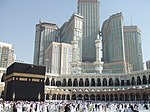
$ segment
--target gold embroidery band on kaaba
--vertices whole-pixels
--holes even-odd
[[[34,74],[30,74],[20,73],[13,73],[5,77],[5,80],[9,79],[13,77],[18,77],[23,78],[27,77],[25,78],[33,78],[44,79],[45,77],[45,75]]]

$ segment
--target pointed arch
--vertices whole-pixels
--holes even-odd
[[[141,80],[140,76],[137,76],[137,85],[141,85]]]
[[[90,100],[95,101],[95,95],[93,94],[90,95]]]
[[[96,99],[97,101],[101,100],[100,97],[100,95],[98,94],[96,95]]]
[[[55,81],[53,77],[51,81],[51,86],[55,86]]]
[[[87,77],[85,80],[85,86],[89,86],[89,79]]]
[[[105,77],[103,80],[103,86],[107,86],[107,81]]]
[[[99,77],[97,80],[97,86],[101,86],[101,81]]]
[[[48,77],[47,76],[45,83],[45,85],[50,85],[50,82]]]
[[[72,79],[70,77],[68,81],[68,86],[72,86]]]
[[[62,86],[66,86],[66,79],[63,79],[62,84]]]
[[[91,80],[91,86],[95,86],[95,79],[93,77]]]
[[[147,78],[144,74],[143,79],[143,84],[149,84],[147,82]]]
[[[109,86],[113,86],[113,79],[111,77],[109,80]]]
[[[56,86],[59,86],[57,87],[61,86],[61,81],[56,81]]]
[[[84,95],[84,100],[89,100],[89,95],[87,94]]]
[[[75,94],[72,95],[72,100],[77,100],[77,99]]]
[[[78,82],[76,78],[75,77],[73,84],[73,86],[78,86]]]
[[[78,95],[78,100],[83,100],[83,95],[81,94]]]
[[[119,78],[116,78],[115,81],[115,86],[120,86],[120,83]]]
[[[132,77],[131,81],[131,85],[136,85],[136,82],[134,77]]]
[[[80,77],[79,84],[80,87],[83,86],[83,79],[81,78]]]

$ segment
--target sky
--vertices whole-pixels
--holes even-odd
[[[46,22],[56,23],[60,28],[64,22],[68,21],[71,16],[74,12],[77,12],[77,0],[0,0],[0,42],[4,42],[12,44],[14,47],[16,56],[16,60],[20,60],[27,63],[33,63],[34,48],[35,32],[35,25],[39,23],[39,20]],[[142,36],[142,45],[144,64],[146,60],[150,60],[150,18],[150,0],[100,0],[100,26],[102,26],[102,23],[112,15],[118,13],[118,12],[122,12],[124,17],[124,24],[127,25],[136,25],[140,28]]]

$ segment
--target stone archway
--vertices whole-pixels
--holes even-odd
[[[66,96],[66,100],[70,100],[70,95],[69,94]]]
[[[148,83],[147,78],[144,74],[143,79],[143,84],[148,84],[147,81]]]
[[[120,83],[118,78],[116,78],[115,81],[115,86],[120,86]]]
[[[53,94],[52,96],[52,100],[56,100],[56,94]]]
[[[81,78],[80,77],[79,84],[80,87],[83,86],[83,79]]]
[[[131,81],[131,85],[136,85],[136,82],[134,77],[132,77]]]
[[[45,85],[48,85],[46,86],[50,85],[50,82],[48,77],[47,77],[45,83]]]
[[[85,86],[89,86],[89,79],[87,77],[85,80]]]
[[[141,79],[139,75],[137,78],[137,85],[141,85]]]
[[[98,94],[96,95],[96,99],[97,101],[101,100],[100,97],[100,95]]]
[[[79,94],[77,99],[79,100],[83,100],[83,95],[81,94]]]
[[[90,100],[95,101],[95,95],[93,94],[90,95]]]
[[[77,100],[77,99],[75,94],[72,95],[72,100]]]
[[[91,80],[91,86],[95,86],[95,79],[93,77]]]
[[[103,86],[107,86],[107,81],[105,77],[103,80]]]
[[[56,86],[59,86],[57,87],[61,86],[61,81],[56,81]]]
[[[72,86],[72,80],[71,77],[68,81],[68,86]]]
[[[51,81],[51,86],[55,86],[55,81],[53,77]]]
[[[63,79],[62,84],[62,86],[66,86],[66,79]]]
[[[75,77],[73,84],[73,86],[78,86],[78,82],[76,78]]]
[[[84,100],[89,100],[89,95],[87,94],[84,95]]]
[[[46,96],[46,100],[49,100],[49,94],[47,92]]]
[[[109,80],[109,86],[113,86],[113,79],[111,77]]]
[[[97,80],[97,86],[101,86],[101,81],[99,77]]]

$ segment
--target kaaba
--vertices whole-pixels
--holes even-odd
[[[4,79],[5,81],[4,99],[6,101],[19,101],[17,100],[26,101],[44,101],[44,87],[45,71],[46,67],[44,66],[39,66],[30,64],[22,63],[15,62],[7,68],[6,74]]]

